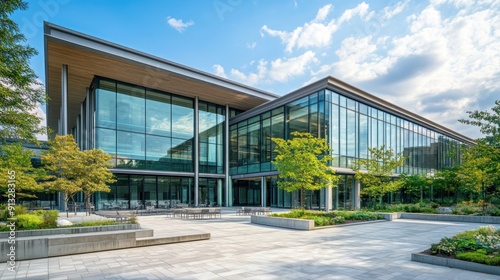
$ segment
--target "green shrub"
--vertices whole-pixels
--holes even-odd
[[[500,266],[500,256],[497,251],[497,254],[488,254],[483,250],[476,250],[478,251],[470,252],[466,252],[458,253],[456,254],[456,258],[461,260],[468,261],[490,265],[495,266]]]
[[[346,221],[344,217],[340,216],[337,216],[332,219],[332,220],[334,224],[342,224],[346,222],[344,221]]]
[[[455,255],[455,254],[457,250],[457,239],[445,237],[441,239],[439,243],[433,244],[431,246],[431,254],[438,254],[450,256]]]
[[[330,218],[329,217],[317,216],[310,216],[314,221],[315,226],[327,226],[332,224],[332,222]]]
[[[43,227],[46,228],[56,228],[57,226],[57,220],[59,216],[59,211],[57,210],[45,210],[47,211],[43,211],[42,215],[43,219]]]
[[[21,215],[16,215],[17,221],[16,220],[16,225],[18,230],[27,230],[40,229],[44,226],[43,225],[44,222],[42,217],[32,214],[19,214]]]
[[[80,226],[84,227],[91,226],[100,226],[113,225],[117,224],[116,221],[110,220],[95,220],[93,221],[83,221],[80,223],[74,225],[76,226]]]

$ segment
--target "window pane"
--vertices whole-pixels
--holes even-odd
[[[193,100],[176,96],[172,96],[172,137],[183,139],[192,139],[194,136],[194,117]]]
[[[117,128],[121,130],[136,132],[145,132],[145,103],[144,88],[131,86],[128,85],[118,84],[117,89],[118,89],[117,100],[117,121],[118,119]]]
[[[171,100],[170,95],[165,93],[161,93],[156,91],[147,90],[146,95],[146,133],[158,135],[163,136],[170,136],[171,128]]]
[[[99,83],[99,88],[96,89],[96,126],[106,128],[116,128],[116,95],[115,82],[101,80]]]

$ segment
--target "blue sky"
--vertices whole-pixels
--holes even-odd
[[[29,10],[15,12],[14,19],[28,39],[28,43],[40,52],[32,60],[30,64],[44,82],[43,32],[43,20],[128,47],[277,94],[282,95],[329,75],[336,77],[379,97],[473,138],[482,137],[477,129],[457,123],[459,118],[467,118],[466,110],[489,110],[500,97],[500,2],[495,0],[362,1],[286,0],[210,0],[206,1],[192,0],[173,1],[157,0],[144,1],[60,0],[35,0],[29,1]]]

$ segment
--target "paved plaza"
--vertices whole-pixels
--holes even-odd
[[[408,279],[431,280],[456,279],[471,280],[500,279],[500,276],[491,275],[418,263],[410,261],[412,252],[418,252],[428,248],[431,243],[439,241],[441,237],[453,235],[460,231],[481,226],[481,224],[408,220],[400,220],[333,228],[311,231],[299,231],[268,227],[251,224],[249,216],[236,216],[234,209],[224,209],[222,219],[190,220],[176,219],[164,216],[144,216],[139,218],[142,227],[155,229],[155,236],[177,232],[211,232],[211,240],[203,241],[83,254],[17,262],[17,274],[6,270],[6,263],[0,264],[0,279],[87,279],[281,279]]]

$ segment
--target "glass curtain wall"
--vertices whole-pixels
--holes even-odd
[[[193,172],[194,104],[192,99],[174,95],[107,79],[97,78],[94,85],[95,105],[95,127],[96,133],[95,148],[100,148],[107,152],[114,158],[115,168],[160,170]]]
[[[149,207],[166,208],[175,207],[175,205],[180,203],[194,205],[194,187],[193,178],[161,176],[149,176],[129,175],[115,174],[117,182],[110,186],[111,191],[108,193],[98,193],[94,195],[98,196],[97,205],[97,210],[104,210],[108,209],[113,210],[142,209]],[[213,199],[217,193],[210,193],[210,188],[206,196]]]
[[[368,148],[379,148],[383,145],[397,153],[402,153],[406,158],[404,166],[398,169],[396,173],[419,174],[426,174],[434,170],[439,170],[445,167],[452,167],[459,159],[461,143],[437,132],[381,110],[351,99],[327,89],[300,98],[284,106],[279,107],[230,126],[230,175],[249,174],[274,170],[270,163],[275,156],[273,143],[270,138],[275,137],[288,139],[293,131],[309,132],[316,136],[327,138],[333,151],[334,160],[331,166],[350,168],[355,159],[369,157]]]
[[[224,174],[224,145],[225,111],[225,107],[205,102],[200,101],[199,105],[199,173]]]

